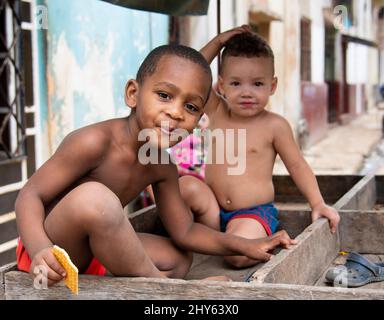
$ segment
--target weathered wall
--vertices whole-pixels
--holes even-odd
[[[168,16],[123,8],[99,1],[89,0],[78,1],[74,0],[51,0],[41,3],[48,6],[48,30],[42,32],[39,39],[40,56],[41,96],[41,125],[43,144],[42,152],[44,160],[48,158],[67,134],[77,128],[99,121],[129,114],[129,110],[124,103],[124,87],[127,80],[134,77],[140,64],[149,51],[157,46],[168,42]]]
[[[312,145],[320,140],[325,137],[327,131],[328,125],[327,118],[328,120],[327,104],[328,92],[328,88],[325,83],[319,84],[311,82],[301,82],[301,89],[302,111],[303,118],[306,120],[308,133],[308,140],[306,141],[306,145]]]

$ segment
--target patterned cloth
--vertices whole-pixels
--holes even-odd
[[[276,207],[271,202],[266,204],[260,205],[248,208],[241,209],[232,211],[227,211],[221,208],[220,211],[220,223],[221,231],[225,232],[227,225],[231,220],[239,218],[251,218],[256,220],[262,224],[268,235],[275,233],[279,223],[278,220],[278,211]]]
[[[187,175],[192,175],[204,181],[205,173],[205,169],[206,157],[207,153],[202,142],[202,138],[200,134],[195,133],[190,135],[179,143],[171,148],[171,155],[173,162],[177,165],[180,176]]]

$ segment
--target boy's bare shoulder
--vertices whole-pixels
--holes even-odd
[[[81,150],[85,153],[96,156],[107,151],[110,145],[111,141],[112,131],[105,122],[98,123],[83,127],[72,132],[65,137],[58,150],[62,149],[67,150],[71,150],[76,151]]]
[[[267,123],[271,128],[276,130],[277,131],[284,131],[288,129],[288,130],[292,129],[287,119],[280,115],[271,111],[265,111],[265,117],[263,120],[263,122]]]

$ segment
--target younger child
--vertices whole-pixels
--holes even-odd
[[[246,153],[237,155],[244,158],[245,170],[242,175],[228,175],[228,170],[231,166],[227,161],[223,164],[213,162],[206,165],[205,183],[191,176],[180,177],[181,194],[195,216],[195,220],[217,230],[224,231],[228,234],[249,238],[260,238],[274,233],[278,225],[277,209],[273,206],[274,192],[272,180],[273,166],[278,153],[299,189],[308,200],[312,209],[312,220],[322,217],[329,218],[331,231],[335,231],[340,218],[336,210],[325,203],[320,193],[316,179],[296,144],[289,123],[281,116],[265,109],[270,95],[274,94],[277,86],[277,79],[274,72],[274,56],[272,50],[265,41],[251,31],[247,25],[219,34],[200,51],[210,63],[224,45],[222,56],[218,86],[219,95],[212,92],[204,111],[210,118],[210,130],[223,129],[246,129]],[[224,259],[235,267],[245,267],[258,263],[257,259],[233,254]]]
[[[140,148],[148,143],[164,157],[165,150],[177,142],[172,142],[175,129],[184,129],[191,132],[204,112],[212,81],[209,65],[201,54],[187,46],[165,45],[155,49],[149,54],[140,67],[136,79],[127,81],[125,93],[125,102],[132,110],[129,117],[104,121],[76,130],[67,136],[53,155],[29,180],[19,193],[15,207],[18,228],[21,239],[17,249],[18,269],[33,273],[36,266],[45,267],[49,285],[63,279],[65,273],[50,249],[55,244],[65,249],[81,273],[104,275],[107,270],[115,276],[184,277],[191,265],[191,251],[220,255],[245,255],[252,259],[268,260],[271,256],[268,251],[281,244],[286,247],[293,243],[284,231],[274,237],[250,240],[230,234],[226,235],[194,222],[179,192],[177,168],[170,161],[163,164],[144,164],[140,156]],[[122,209],[150,183],[153,188],[159,214],[165,227],[172,239],[146,234],[136,234]],[[140,134],[144,129],[151,130],[154,141],[141,141]],[[171,140],[171,145],[165,142]]]

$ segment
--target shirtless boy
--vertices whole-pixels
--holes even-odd
[[[240,175],[228,175],[229,163],[216,164],[214,157],[212,163],[207,163],[205,183],[191,176],[180,177],[181,194],[195,216],[195,220],[217,230],[247,238],[258,238],[273,234],[278,226],[277,210],[272,203],[274,199],[274,190],[272,180],[273,164],[278,153],[297,186],[306,198],[312,209],[312,221],[322,216],[329,219],[331,229],[334,233],[340,218],[336,210],[325,203],[320,193],[316,179],[296,144],[289,123],[282,117],[265,109],[270,95],[276,91],[277,79],[274,74],[274,55],[267,43],[251,31],[247,25],[219,34],[200,51],[210,63],[224,45],[222,56],[218,86],[219,95],[212,91],[204,111],[210,118],[210,130],[221,129],[246,129],[246,153],[238,156],[245,157],[245,172]],[[224,258],[227,262],[236,267],[250,266],[259,262],[249,257],[232,255]]]
[[[178,127],[192,132],[202,114],[210,91],[212,79],[208,62],[196,50],[182,46],[166,45],[154,49],[147,57],[139,69],[136,80],[129,80],[126,85],[125,102],[132,110],[128,117],[100,122],[74,131],[65,138],[55,153],[29,180],[20,192],[15,205],[18,229],[21,238],[17,250],[18,268],[34,275],[35,266],[44,266],[48,272],[48,286],[60,280],[66,275],[51,251],[51,247],[55,244],[65,249],[81,273],[105,275],[107,269],[112,275],[121,276],[173,277],[183,278],[191,265],[191,251],[220,255],[244,255],[254,259],[269,260],[271,256],[268,251],[281,244],[286,247],[293,243],[284,231],[275,237],[251,240],[232,235],[225,235],[193,221],[192,215],[180,196],[177,169],[172,163],[143,165],[138,158],[138,149],[145,143],[137,138],[141,129],[153,129],[157,140],[152,142],[161,152],[170,145],[163,145]],[[135,233],[123,210],[124,206],[133,199],[149,184],[152,184],[160,217],[172,240],[154,235]],[[161,127],[161,122],[168,122],[168,130]]]

